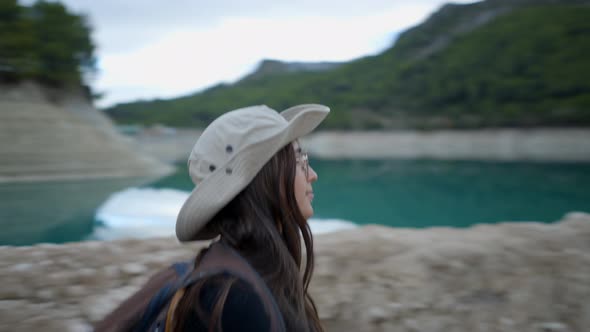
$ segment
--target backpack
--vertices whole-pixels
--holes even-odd
[[[127,299],[95,326],[95,332],[111,331],[140,332],[164,332],[168,331],[177,304],[181,299],[185,289],[201,279],[222,273],[227,273],[243,280],[250,284],[262,301],[270,320],[270,331],[286,331],[282,315],[276,303],[272,294],[263,280],[247,261],[234,250],[221,242],[216,242],[210,246],[198,265],[194,269],[192,261],[174,263],[168,268],[158,272],[138,291]]]

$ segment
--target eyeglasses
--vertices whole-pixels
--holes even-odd
[[[309,165],[308,154],[305,152],[300,152],[298,157],[296,158],[296,162],[300,165],[305,174],[306,178],[308,178],[309,172]]]

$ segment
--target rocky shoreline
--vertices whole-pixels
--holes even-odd
[[[367,226],[361,228],[316,236],[316,268],[310,289],[328,331],[461,331],[586,331],[590,325],[590,214],[570,213],[556,223],[548,224],[531,222],[478,225],[466,229],[434,228],[420,230]],[[144,283],[151,273],[177,260],[190,258],[204,243],[181,245],[170,237],[145,240],[122,240],[110,242],[85,242],[60,245],[43,244],[27,247],[0,247],[0,331],[89,331],[94,323]]]
[[[403,159],[466,160],[499,161],[567,162],[590,162],[590,128],[486,128],[477,130],[439,130],[425,131],[405,130],[386,132],[319,132],[308,137],[304,144],[312,155],[326,159],[386,159],[390,158]]]
[[[362,132],[319,131],[302,139],[302,144],[313,157],[324,159],[413,159],[456,160],[509,161],[557,162],[590,162],[590,128],[540,128],[530,129],[500,128],[498,129],[463,130],[437,130],[427,131],[409,130]],[[155,127],[142,130],[131,137],[137,144],[141,151],[165,162],[186,162],[189,153],[200,134],[200,130]]]

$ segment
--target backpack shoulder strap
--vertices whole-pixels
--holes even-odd
[[[177,262],[171,265],[174,270],[179,277],[186,275],[193,267],[193,260],[189,260],[191,261],[187,261]]]
[[[180,301],[184,295],[186,288],[181,288],[176,292],[171,300],[166,313],[165,326],[165,331],[163,332],[172,332],[172,328],[174,319],[175,319],[174,314],[177,306]]]

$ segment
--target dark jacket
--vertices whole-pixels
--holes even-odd
[[[186,273],[180,272],[185,265],[178,264],[157,273],[138,291],[96,325],[95,332],[110,331],[165,331],[167,327],[166,320],[173,319],[174,308],[185,289],[199,280],[206,280],[199,299],[195,299],[207,313],[211,313],[224,281],[231,276],[237,277],[238,281],[231,286],[222,312],[221,323],[224,331],[285,331],[284,320],[272,294],[263,280],[244,258],[230,247],[220,242],[215,242],[209,249],[196,268],[192,268]],[[207,331],[207,322],[200,321],[196,316],[194,320],[180,324],[193,331]]]

